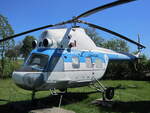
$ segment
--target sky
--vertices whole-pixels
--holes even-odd
[[[11,24],[16,34],[17,33],[18,33],[28,30],[46,25],[50,24],[54,24],[63,21],[70,19],[74,16],[77,16],[82,13],[93,8],[115,1],[116,0],[0,0],[0,14],[8,18],[9,23]],[[150,58],[150,37],[149,39],[150,33],[150,8],[149,3],[150,5],[150,0],[138,0],[136,1],[107,9],[82,19],[83,20],[102,26],[119,33],[130,38],[131,39],[136,41],[137,39],[137,35],[140,34],[141,42],[142,44],[146,46],[146,49],[142,50],[143,53]],[[102,31],[98,31],[100,35],[101,36],[107,39],[116,39],[116,36],[106,33]],[[28,34],[27,35],[32,35],[38,38],[42,32],[43,30],[40,31]],[[135,51],[138,49],[135,45],[128,43],[129,46],[131,51]],[[14,38],[16,42],[20,42],[26,35]]]

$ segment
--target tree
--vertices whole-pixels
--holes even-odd
[[[107,70],[105,78],[106,76],[106,78],[117,79],[126,79],[132,76],[131,75],[131,73],[135,70],[132,68],[133,66],[131,62],[123,61],[118,62],[120,61],[115,62],[117,61],[112,62],[114,61],[110,62]],[[128,43],[123,40],[117,39],[110,39],[112,40],[108,40],[103,43],[103,47],[106,48],[119,52],[129,52],[129,46],[126,44]]]
[[[103,38],[97,33],[95,28],[85,28],[85,30],[88,36],[93,40],[96,45],[97,46],[106,48],[114,50],[118,52],[129,52],[129,48],[127,44],[124,40],[118,40],[120,39],[114,40],[106,40]]]
[[[33,48],[32,47],[32,43],[35,39],[35,37],[33,36],[26,36],[24,40],[23,39],[23,44],[20,50],[21,53],[25,59],[26,59]]]
[[[14,34],[14,32],[12,28],[7,19],[7,18],[0,14],[0,38],[3,39]],[[4,54],[7,49],[13,46],[14,46],[15,43],[13,39],[11,40],[10,40],[0,43],[0,53],[1,51],[0,56],[1,58],[0,69],[1,74],[0,74],[2,78],[4,76],[5,62],[5,58]]]
[[[20,50],[22,46],[23,45],[19,44],[14,47],[10,49],[9,49],[5,52],[5,56],[8,58],[10,59],[8,60],[17,60],[17,57],[21,56],[20,55]]]
[[[85,31],[88,36],[93,40],[96,45],[97,46],[102,47],[103,45],[104,39],[100,36],[99,35],[96,31],[96,29],[94,28],[85,28]]]
[[[109,40],[104,43],[103,42],[103,47],[114,50],[114,51],[121,52],[129,52],[129,46],[126,44],[128,43],[123,40],[115,39],[111,39],[113,40]]]

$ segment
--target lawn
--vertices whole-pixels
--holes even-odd
[[[77,113],[99,113],[118,112],[116,113],[125,112],[139,112],[146,113],[150,112],[150,82],[146,81],[137,81],[117,80],[105,80],[101,82],[106,86],[112,86],[117,87],[115,86],[121,85],[121,89],[116,89],[115,94],[111,107],[99,105],[95,105],[91,104],[92,101],[96,99],[101,98],[101,94],[99,93],[95,93],[94,90],[88,87],[85,87],[68,89],[68,94],[64,94],[61,107],[67,109],[75,111]],[[40,109],[44,108],[57,107],[59,103],[59,98],[60,98],[59,94],[54,96],[50,95],[50,91],[45,91],[37,92],[36,95],[36,99],[34,105],[31,101],[31,92],[19,88],[13,83],[11,79],[6,79],[8,80],[0,80],[0,113],[12,113],[23,112],[28,113],[30,110],[35,109]]]

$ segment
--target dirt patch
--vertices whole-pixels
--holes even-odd
[[[60,108],[55,107],[53,108],[42,109],[34,110],[30,111],[30,113],[76,113],[73,111],[67,110]]]

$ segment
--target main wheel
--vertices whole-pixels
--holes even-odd
[[[112,87],[108,87],[110,88],[107,88],[105,93],[105,97],[110,100],[114,97],[114,88]]]
[[[63,88],[65,89],[58,89],[62,92],[68,93],[67,92],[67,88]]]

